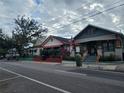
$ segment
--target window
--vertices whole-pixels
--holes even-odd
[[[53,38],[51,38],[50,41],[53,42]]]
[[[95,28],[91,28],[87,29],[85,34],[88,35],[94,34]]]
[[[107,42],[104,42],[103,45],[103,49],[104,51],[108,51]]]
[[[114,43],[115,42],[111,41],[108,43],[108,47],[109,49],[107,50],[111,51],[114,51],[115,47],[114,49]]]
[[[103,43],[103,49],[105,52],[108,51],[114,51],[115,49],[115,48],[114,44],[115,46],[114,41],[107,41]]]
[[[37,51],[37,49],[35,49],[34,52],[35,54]]]
[[[87,35],[90,35],[91,34],[91,30],[89,30],[91,29],[87,30]]]
[[[33,51],[29,50],[29,54],[30,53]]]

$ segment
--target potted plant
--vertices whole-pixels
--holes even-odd
[[[75,57],[76,65],[77,67],[81,67],[82,65],[81,56],[78,52],[78,55],[77,53]]]

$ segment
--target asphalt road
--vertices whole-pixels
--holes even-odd
[[[124,73],[116,72],[98,71],[92,70],[88,70],[80,68],[62,67],[61,65],[51,64],[32,63],[28,63],[10,62],[0,62],[0,93],[124,93]]]

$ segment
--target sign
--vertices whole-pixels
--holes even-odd
[[[80,53],[78,52],[80,52],[80,47],[78,46],[76,46],[76,52]]]

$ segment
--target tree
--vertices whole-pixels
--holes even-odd
[[[26,47],[30,44],[28,43],[32,43],[32,40],[33,42],[36,38],[41,37],[47,32],[47,29],[45,28],[43,28],[42,24],[40,24],[36,21],[35,20],[25,16],[19,16],[15,19],[14,19],[16,27],[15,28],[12,33],[14,35],[12,36],[14,40],[16,45],[16,48],[21,56],[22,52],[23,49],[24,51],[24,47]]]
[[[1,28],[0,31],[0,56],[4,54],[4,52],[5,52],[3,48],[4,47],[3,43],[4,45],[3,33]]]
[[[13,46],[12,40],[8,35],[4,34],[2,29],[0,29],[0,56],[5,56],[5,55],[9,49],[11,49]]]

